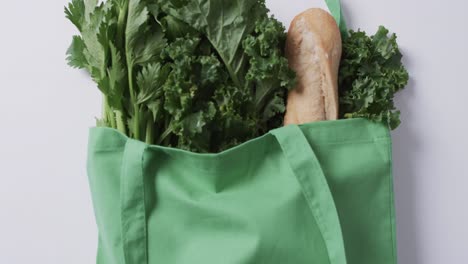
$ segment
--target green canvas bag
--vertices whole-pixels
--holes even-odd
[[[90,132],[88,170],[99,234],[98,264],[283,264],[310,264],[391,264],[396,263],[394,217],[391,166],[391,140],[387,127],[362,119],[312,123],[300,126],[287,126],[219,154],[197,154],[170,148],[149,145],[126,137],[115,130],[107,128],[93,128]]]
[[[176,149],[146,144],[129,138],[117,131],[109,128],[92,128],[89,137],[88,173],[99,234],[97,264],[346,264],[396,264],[395,224],[392,181],[391,140],[389,131],[384,125],[361,119],[352,119],[311,123],[299,126],[293,125],[274,130],[265,135],[219,154],[198,154]],[[345,26],[341,16],[339,1],[326,1],[343,31]]]

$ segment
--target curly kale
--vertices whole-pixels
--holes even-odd
[[[374,36],[367,36],[365,32],[359,31],[356,32],[351,30],[349,36],[343,40],[343,53],[339,75],[340,99],[340,108],[341,116],[345,118],[354,118],[361,117],[386,124],[392,129],[398,128],[400,121],[400,111],[397,110],[394,104],[394,97],[396,93],[404,88],[408,84],[409,75],[401,61],[402,57],[397,44],[395,34],[388,35],[389,31],[385,28],[382,25]]]

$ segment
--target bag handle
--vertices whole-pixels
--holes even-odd
[[[332,15],[335,19],[339,27],[342,37],[343,38],[347,37],[348,31],[347,26],[345,20],[343,16],[341,4],[340,0],[325,0],[326,3]]]
[[[147,145],[143,142],[132,139],[127,139],[122,160],[121,175],[120,179],[121,183],[120,188],[121,198],[120,202],[121,206],[121,229],[124,258],[124,264],[147,264],[148,259],[147,246],[147,234],[146,211],[144,187],[143,160],[144,155]],[[133,250],[136,248],[140,250]]]
[[[284,155],[300,184],[304,195],[320,230],[328,252],[329,260],[329,264],[346,264],[346,258],[343,238],[337,210],[329,187],[325,176],[317,158],[314,152],[301,129],[296,125],[291,125],[279,129],[273,130],[269,133],[275,136],[282,150]]]

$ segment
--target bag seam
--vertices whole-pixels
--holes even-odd
[[[127,194],[126,196],[127,190],[126,181],[122,179],[122,176],[126,177],[125,176],[128,169],[128,164],[126,161],[127,154],[129,150],[128,148],[128,144],[130,144],[130,141],[127,141],[124,148],[123,157],[122,162],[123,162],[122,166],[121,177],[120,182],[121,180],[121,186],[123,186],[123,188],[121,188],[121,196],[122,194],[121,200],[126,198]],[[120,201],[121,219],[121,227],[122,249],[124,257],[124,263],[127,264],[128,255],[126,249],[127,241],[127,237],[124,233],[124,224],[123,213],[124,207],[123,209],[122,204]]]
[[[390,221],[391,236],[392,248],[392,253],[393,263],[397,263],[396,248],[396,238],[395,217],[394,200],[394,196],[393,191],[394,193],[393,178],[393,159],[392,144],[391,140],[390,140],[387,145],[389,162],[389,169],[390,173],[389,178],[389,199]]]

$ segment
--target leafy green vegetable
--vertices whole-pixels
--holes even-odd
[[[409,76],[401,61],[402,57],[397,44],[395,34],[388,35],[389,31],[381,25],[375,35],[370,37],[361,31],[351,31],[348,37],[343,40],[343,53],[339,75],[340,99],[340,109],[342,117],[347,118],[363,117],[372,120],[385,123],[392,129],[398,128],[400,121],[400,113],[394,106],[394,100],[395,93],[401,90],[406,86]]]
[[[68,56],[67,57],[68,62],[71,67],[78,68],[80,69],[85,68],[88,63],[84,54],[84,52],[86,48],[86,46],[83,40],[80,36],[74,36],[73,39],[72,43],[70,47],[67,52]]]
[[[255,21],[261,17],[266,16],[268,11],[265,6],[264,1],[252,0],[227,1],[217,0],[193,0],[189,1],[163,0],[163,10],[192,26],[205,35],[223,61],[229,73],[232,80],[237,87],[242,85],[245,62],[245,57],[241,48],[243,38],[252,31],[255,25]]]
[[[100,3],[96,0],[73,0],[65,10],[66,16],[79,29],[80,35],[74,37],[68,52],[67,60],[71,66],[87,70],[104,96],[103,118],[97,124],[115,128],[133,138],[152,143],[200,152],[218,152],[264,133],[282,124],[287,92],[294,84],[295,77],[284,56],[285,29],[277,20],[270,16],[263,0],[240,0],[236,1],[214,0],[110,0]]]
[[[294,86],[295,82],[294,74],[289,69],[288,62],[282,53],[283,47],[286,37],[283,26],[280,22],[265,17],[256,22],[255,36],[249,36],[244,40],[243,45],[246,53],[250,58],[250,65],[246,77],[247,81],[254,83],[256,87],[254,105],[256,111],[261,113],[260,119],[265,122],[273,118],[277,115],[285,113],[285,107],[283,99],[285,95],[285,91]],[[263,127],[264,131],[268,130],[268,127]],[[280,126],[280,122],[273,125]],[[277,49],[278,45],[282,49]],[[285,89],[278,89],[280,87]]]

